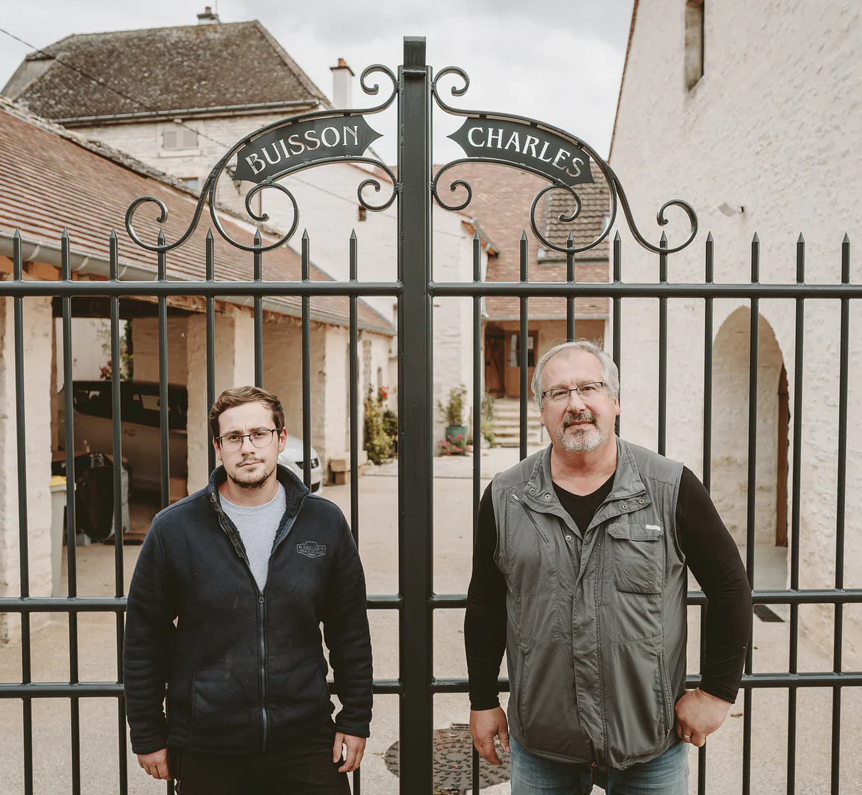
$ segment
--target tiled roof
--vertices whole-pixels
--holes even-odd
[[[592,171],[595,183],[578,185],[577,190],[582,202],[581,212],[575,222],[566,223],[560,220],[561,216],[568,217],[575,211],[576,201],[566,190],[551,190],[545,197],[543,234],[553,244],[566,247],[569,231],[573,233],[575,247],[587,245],[599,237],[604,226],[606,215],[610,209],[610,197],[606,180],[600,169],[593,162]],[[577,256],[587,259],[608,259],[609,255],[608,237],[601,243]],[[552,249],[548,253],[548,259],[558,259],[565,260],[565,255]]]
[[[258,21],[71,35],[45,48],[44,53],[30,53],[3,92],[44,118],[61,119],[158,111],[224,107],[258,103],[316,101],[327,103],[325,96]]]
[[[530,228],[530,207],[536,195],[549,184],[547,180],[522,170],[489,163],[465,163],[448,170],[439,184],[439,193],[451,202],[463,198],[463,189],[449,196],[448,187],[454,179],[465,179],[473,188],[473,199],[463,212],[475,217],[499,251],[498,256],[488,258],[487,281],[518,281],[520,277],[520,238],[523,231],[528,232],[528,279],[532,281],[566,281],[565,261],[555,261],[544,256],[541,265],[537,255],[540,247]],[[607,198],[601,211],[592,208],[601,197],[598,186],[582,185],[578,187],[584,203],[580,219],[570,226],[579,239],[588,235],[591,241],[598,235],[601,214],[607,210]],[[576,281],[608,281],[607,248],[600,246],[576,258]],[[566,301],[557,298],[537,297],[529,300],[529,315],[533,318],[566,318]],[[484,302],[490,319],[510,319],[519,317],[520,305],[518,298],[491,296]],[[608,300],[603,298],[577,298],[575,302],[576,315],[606,317],[608,312]],[[537,211],[537,220],[544,235],[548,233],[548,207],[540,206]],[[563,232],[556,223],[550,226],[551,242],[557,242],[560,234],[564,245],[569,228]],[[545,197],[552,196],[555,203],[563,191],[551,191]]]
[[[127,235],[124,224],[125,211],[134,199],[147,194],[163,201],[170,213],[164,227],[167,241],[177,240],[189,225],[198,198],[174,183],[170,178],[104,146],[87,142],[55,125],[36,118],[0,98],[0,139],[3,143],[3,156],[0,160],[0,234],[11,235],[18,227],[23,238],[56,248],[64,228],[68,230],[73,251],[93,258],[107,259],[110,230],[118,230],[120,269],[126,264],[157,273],[156,255],[139,247]],[[205,241],[210,219],[206,209],[197,230],[183,245],[167,254],[168,279],[204,280],[205,276]],[[251,280],[254,276],[252,255],[230,245],[213,229],[215,240],[215,280]],[[301,260],[297,253],[286,246],[263,254],[263,279],[284,281],[301,279]],[[309,300],[313,320],[338,325],[348,324],[349,306],[347,297],[327,296]],[[220,208],[221,225],[232,238],[249,245],[253,242],[254,227]],[[145,205],[139,209],[135,217],[135,230],[143,240],[155,242],[159,231],[155,211]],[[357,309],[360,326],[393,335],[394,325],[361,300]],[[284,314],[299,316],[302,300],[296,296],[272,297],[270,305],[279,307]],[[312,265],[310,277],[313,281],[331,281],[330,276]],[[273,229],[263,233],[264,246],[277,240]]]

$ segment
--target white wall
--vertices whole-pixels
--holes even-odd
[[[52,596],[50,527],[51,523],[51,497],[49,489],[51,474],[51,421],[52,307],[50,297],[25,299],[23,303],[26,456],[27,498],[27,529],[29,592],[31,596]],[[1,298],[0,303],[0,404],[5,408],[0,415],[0,596],[20,596],[19,542],[18,460],[13,305],[13,298]],[[20,617],[4,613],[0,618],[0,642],[16,639],[20,631]]]
[[[133,370],[135,381],[159,382],[159,351],[158,318],[137,318],[132,321]],[[186,336],[188,324],[188,317],[172,317],[167,320],[168,383],[186,386],[188,378],[188,367],[186,345]]]
[[[664,201],[678,197],[691,201],[700,216],[701,233],[689,250],[670,257],[670,281],[703,281],[706,231],[715,236],[715,281],[748,283],[753,233],[759,233],[761,282],[795,282],[797,236],[802,231],[806,240],[806,281],[836,283],[840,278],[840,248],[845,231],[858,244],[862,239],[858,184],[862,173],[862,66],[856,54],[862,37],[862,13],[858,5],[801,0],[795,3],[706,2],[706,73],[689,93],[683,86],[683,3],[669,0],[640,4],[622,92],[611,163],[623,183],[643,232],[656,243],[660,233],[652,218]],[[828,587],[834,584],[839,327],[837,302],[806,301],[801,486],[801,586]],[[699,470],[702,425],[703,301],[699,300],[671,301],[669,325],[669,453]],[[623,300],[623,433],[639,443],[656,445],[656,301]],[[851,377],[847,517],[858,516],[862,503],[862,427],[851,420],[862,410],[861,370],[862,334],[857,305],[851,323]],[[786,366],[793,412],[795,321],[792,301],[761,301],[761,312],[773,331]],[[642,252],[621,226],[624,239],[623,280],[656,281],[659,257]],[[845,582],[849,588],[862,585],[862,535],[857,522],[847,521]],[[672,246],[683,239],[688,224],[671,208],[667,232]],[[745,300],[717,301],[714,332]],[[809,622],[811,630],[829,630],[831,611],[818,607],[820,621]],[[744,206],[746,212],[727,217],[716,210],[721,203]],[[847,632],[848,641],[862,648],[862,624]]]

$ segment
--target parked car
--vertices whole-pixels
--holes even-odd
[[[121,432],[123,456],[128,462],[131,487],[143,490],[158,490],[160,486],[160,409],[159,384],[154,382],[121,381]],[[76,450],[111,453],[113,441],[111,383],[103,381],[74,381],[73,385],[74,433]],[[187,422],[188,400],[186,387],[177,385],[168,385],[168,410],[170,473],[172,477],[185,477],[187,473]],[[289,468],[302,479],[303,472],[303,440],[289,435],[283,452],[279,454],[278,462]],[[311,447],[311,491],[318,494],[322,488],[323,473],[318,453]],[[65,402],[61,402],[61,425],[63,420]]]

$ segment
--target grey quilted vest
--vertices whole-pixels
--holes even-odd
[[[511,691],[508,709],[510,732],[523,747],[538,755],[556,760],[594,764],[601,769],[621,769],[656,758],[676,742],[674,704],[684,692],[686,665],[686,567],[676,539],[675,515],[682,465],[617,438],[618,460],[612,489],[582,537],[579,561],[572,548],[582,534],[555,495],[550,474],[550,446],[493,478],[492,493],[498,535],[495,559],[507,582],[507,660]]]

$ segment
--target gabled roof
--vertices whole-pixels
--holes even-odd
[[[0,247],[8,256],[8,242],[17,228],[28,245],[24,258],[53,264],[64,228],[69,232],[73,256],[81,272],[104,275],[111,230],[116,228],[119,245],[120,278],[156,279],[157,256],[139,247],[127,235],[124,224],[125,211],[137,197],[148,195],[162,200],[170,212],[164,228],[167,241],[177,240],[189,226],[198,197],[168,177],[122,153],[83,139],[0,98],[0,138],[3,142],[3,156],[0,160]],[[196,232],[180,247],[167,253],[168,280],[205,280],[205,245],[211,219],[206,209]],[[215,281],[253,280],[253,255],[226,243],[214,228],[215,248]],[[295,251],[285,246],[263,253],[263,280],[292,281],[301,279],[301,259]],[[311,297],[310,316],[316,322],[345,326],[349,323],[349,302],[345,296]],[[224,208],[218,208],[222,226],[232,239],[252,245],[255,227]],[[358,303],[358,324],[365,329],[392,336],[395,326],[361,299]],[[137,234],[146,241],[156,242],[159,229],[154,208],[140,207],[134,221]],[[265,310],[297,317],[301,315],[301,299],[293,296],[266,297]],[[311,281],[332,281],[331,277],[312,264]],[[262,228],[263,245],[279,239],[277,230]]]
[[[257,20],[251,21],[72,35],[28,56],[1,92],[40,116],[66,123],[73,119],[138,114],[171,113],[193,110],[198,114],[222,112],[231,107],[266,104],[271,112],[278,104],[287,106],[329,104],[324,94]]]

